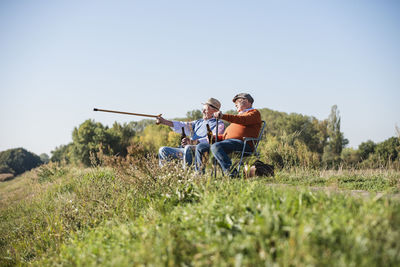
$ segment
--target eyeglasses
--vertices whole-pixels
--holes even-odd
[[[237,98],[239,99],[235,99],[237,100],[233,103],[237,104],[242,103],[248,100],[244,98]]]

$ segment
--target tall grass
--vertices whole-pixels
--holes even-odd
[[[103,266],[150,265],[216,265],[220,266],[243,265],[318,265],[365,266],[400,265],[400,203],[389,195],[378,195],[373,192],[396,192],[399,185],[399,172],[363,173],[300,171],[295,172],[279,171],[275,178],[259,178],[251,180],[229,180],[223,177],[212,178],[209,174],[200,177],[172,163],[160,170],[154,157],[143,158],[132,155],[125,159],[103,158],[102,162],[109,167],[96,166],[86,169],[51,164],[43,166],[28,174],[30,193],[0,208],[0,266],[8,266],[30,264],[41,266],[54,265]],[[308,185],[333,185],[343,189],[360,187],[371,192],[369,196],[360,198],[336,192],[311,190]],[[297,187],[283,186],[270,186],[271,183],[293,184]]]
[[[370,192],[382,192],[395,194],[400,192],[400,172],[389,169],[364,169],[366,170],[352,169],[326,170],[318,170],[298,168],[293,168],[289,171],[283,170],[276,173],[275,177],[267,178],[264,180],[274,183],[294,185],[320,186],[338,190],[364,190]]]

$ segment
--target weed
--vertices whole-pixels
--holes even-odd
[[[111,265],[115,266],[138,265],[216,265],[220,266],[233,265],[356,265],[400,265],[400,247],[398,241],[400,237],[400,201],[384,194],[399,192],[399,173],[393,170],[338,170],[294,169],[278,171],[275,177],[246,180],[232,180],[219,176],[215,179],[208,174],[199,177],[190,170],[182,170],[181,165],[173,162],[160,169],[156,157],[140,153],[140,147],[131,148],[127,157],[102,157],[94,167],[85,169],[61,165],[45,165],[29,173],[29,182],[19,183],[19,177],[9,183],[29,189],[29,197],[14,199],[16,203],[6,203],[0,211],[0,265],[5,266],[30,264],[42,266],[51,265]],[[311,190],[309,186],[331,186],[341,189],[362,189],[373,193],[369,196],[358,198],[342,193]],[[271,186],[271,183],[290,184],[297,187],[281,186]],[[0,193],[6,192],[10,187],[1,187]]]

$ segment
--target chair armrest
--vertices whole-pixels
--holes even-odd
[[[244,144],[245,144],[250,141],[253,143],[254,146],[259,140],[258,138],[244,137],[243,142],[244,140]]]

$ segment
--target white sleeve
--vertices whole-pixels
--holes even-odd
[[[173,122],[173,127],[170,128],[173,130],[173,131],[181,134],[182,132],[182,127],[184,127],[185,135],[187,136],[191,136],[191,132],[190,128],[192,124],[193,123],[187,122],[175,121],[171,121]]]

